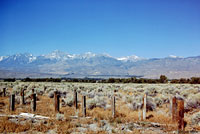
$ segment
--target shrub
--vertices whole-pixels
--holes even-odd
[[[194,109],[199,109],[200,107],[200,93],[199,93],[195,95],[190,95],[187,100],[186,102],[185,109],[186,111],[190,111]]]
[[[200,112],[195,113],[192,117],[191,122],[192,120],[192,124],[196,124],[200,125]]]
[[[154,101],[157,107],[163,106],[161,105],[164,103],[162,99],[157,97],[157,98],[154,99]]]
[[[133,110],[137,110],[142,108],[142,103],[137,102],[134,102],[127,104],[128,107]]]
[[[97,97],[97,96],[93,98],[88,100],[87,103],[87,105],[88,109],[92,109],[96,107],[104,108],[105,109],[106,108],[106,104],[105,99],[104,97]]]
[[[139,110],[137,109],[142,108],[143,103],[142,105],[143,102],[141,97],[140,99],[136,99],[135,101],[130,104],[128,104],[128,107],[133,110]],[[147,106],[147,111],[152,111],[156,109],[156,105],[153,100],[153,98],[147,97],[147,103],[146,108]]]
[[[147,104],[146,108],[147,106],[147,111],[152,111],[156,109],[156,105],[153,99],[154,98],[152,98],[148,96],[147,99]]]
[[[95,99],[89,99],[87,102],[87,107],[88,109],[92,109],[96,107],[96,103]]]
[[[39,95],[43,95],[44,93],[44,89],[42,88],[37,88],[35,89],[37,94]]]
[[[49,98],[53,98],[54,96],[54,91],[53,90],[49,92],[48,95]]]
[[[61,101],[62,106],[71,106],[69,107],[73,106],[74,100],[73,96],[67,96],[67,97],[62,99],[62,103]]]
[[[56,120],[61,121],[65,120],[64,119],[64,114],[57,113],[56,116]]]

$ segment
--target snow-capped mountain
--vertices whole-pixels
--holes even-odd
[[[0,56],[0,62],[6,58],[9,56]]]
[[[75,55],[74,59],[75,58],[82,59],[86,59],[91,58],[97,56],[97,55],[91,52],[87,52],[83,54]]]
[[[180,56],[170,55],[169,54],[168,58],[184,58]]]
[[[111,56],[107,54],[96,54],[89,52],[81,54],[71,54],[67,53],[57,50],[56,50],[48,54],[38,56],[34,56],[31,54],[26,53],[24,54],[17,54],[9,56],[0,56],[0,78],[15,77],[68,77],[78,77],[101,76],[142,76],[150,78],[158,78],[162,74],[166,75],[169,78],[178,78],[185,77],[200,76],[200,56],[183,58],[183,57],[174,56],[170,56],[165,58],[159,58],[147,59],[139,57],[135,55],[117,58]]]
[[[52,52],[51,53],[46,55],[42,55],[44,58],[54,60],[65,60],[70,59],[75,57],[75,55],[73,55],[57,50],[56,50]]]
[[[95,54],[91,52],[87,52],[82,54],[70,54],[57,50],[54,51],[46,55],[42,55],[39,57],[42,57],[46,59],[55,60],[60,60],[64,61],[66,60],[81,59],[88,59],[101,56],[105,56],[109,57],[107,55],[103,54]]]
[[[13,64],[27,64],[32,62],[38,58],[32,55],[33,54],[26,53],[24,54],[17,54],[9,56],[3,56],[0,58],[0,62],[2,63]]]
[[[126,61],[135,62],[140,60],[144,60],[144,58],[139,57],[135,55],[131,55],[133,56],[129,56],[117,58],[117,60],[123,61],[128,62]]]

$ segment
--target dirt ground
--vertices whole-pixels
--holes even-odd
[[[76,134],[80,133],[91,134],[99,134],[116,133],[120,134],[124,133],[129,134],[170,134],[177,133],[177,123],[172,121],[172,118],[169,111],[169,106],[170,105],[166,104],[161,107],[155,109],[157,110],[147,112],[147,120],[139,120],[139,110],[134,111],[127,107],[124,101],[116,100],[116,114],[115,118],[112,117],[112,113],[111,108],[106,109],[98,107],[91,109],[87,109],[87,117],[83,117],[82,110],[81,102],[78,103],[78,110],[76,110],[74,106],[64,106],[60,105],[60,111],[58,112],[55,111],[54,98],[49,98],[47,94],[37,95],[37,108],[35,112],[32,112],[30,103],[26,103],[25,105],[19,104],[15,104],[15,111],[9,110],[9,97],[0,97],[0,133],[47,133],[51,134],[56,133],[71,133]],[[190,118],[193,112],[189,112],[185,114],[184,120],[188,123],[185,128],[185,133],[193,133],[195,134],[200,133],[200,127],[197,125],[192,125]],[[21,113],[30,113],[47,117],[50,119],[35,119],[33,118],[29,119],[20,117],[12,117],[9,115],[18,115]],[[124,94],[129,94],[129,92],[124,92]],[[82,97],[79,93],[78,97]],[[13,89],[9,89],[10,91]]]

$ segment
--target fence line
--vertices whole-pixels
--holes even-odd
[[[184,120],[184,101],[185,100],[174,97],[172,99],[171,97],[171,101],[170,105],[171,105],[170,109],[172,121],[177,124],[178,128],[177,126],[178,133],[184,132],[186,122]],[[139,108],[138,113],[139,120],[146,120],[147,113],[147,94],[144,94],[143,98],[142,102],[143,101],[142,107]],[[55,107],[55,111],[58,112],[60,111],[60,94],[56,91],[55,93],[54,91]],[[31,109],[34,113],[36,110],[36,103],[37,97],[35,92],[34,94],[34,89],[32,89],[31,100]],[[116,116],[116,107],[115,105],[116,101],[116,97],[114,93],[113,96],[111,98],[111,105],[112,117],[115,118]],[[11,111],[15,111],[15,94],[11,94],[10,97],[10,103],[9,110]],[[87,116],[86,109],[86,96],[82,96],[82,113],[83,117],[85,117]],[[78,91],[74,90],[74,106],[77,110],[78,109],[78,105],[77,92]],[[21,104],[24,105],[25,103],[24,93],[24,89],[21,89],[20,96],[21,94]],[[4,96],[6,96],[5,91],[6,93],[6,88],[4,88],[3,93]]]

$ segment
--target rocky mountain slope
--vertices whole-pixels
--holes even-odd
[[[89,52],[82,54],[70,54],[56,50],[51,53],[46,55],[34,56],[31,54],[26,53],[24,54],[17,54],[9,56],[0,56],[0,78],[17,77],[15,78],[34,77],[121,77],[142,76],[148,78],[158,78],[162,74],[163,74],[170,78],[178,78],[185,77],[200,76],[200,56],[194,57],[189,57],[185,58],[173,56],[162,58],[147,59],[139,57],[134,55],[132,56],[122,57],[118,58],[112,57],[106,54],[96,54]]]

